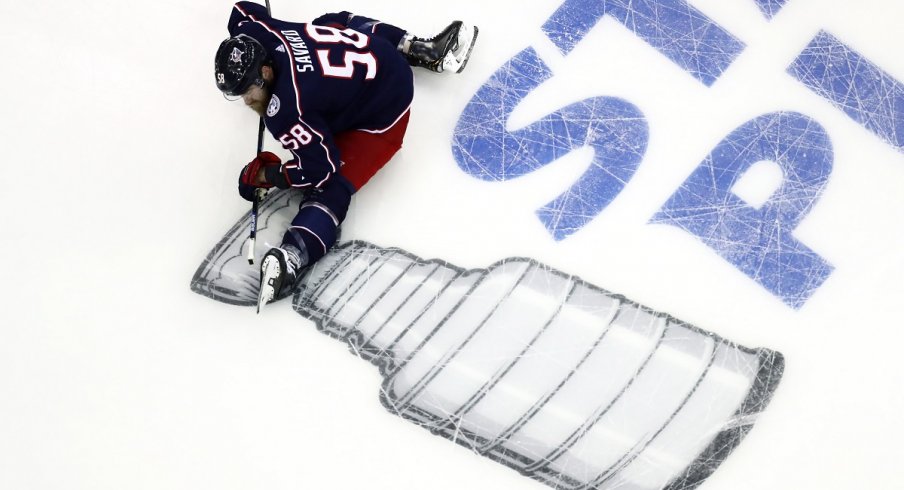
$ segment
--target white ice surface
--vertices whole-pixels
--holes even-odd
[[[190,292],[188,282],[207,252],[248,206],[235,193],[236,173],[253,154],[257,120],[244,106],[225,102],[213,86],[212,59],[232,3],[225,0],[118,2],[114,0],[2,2],[0,136],[4,186],[0,194],[0,312],[0,489],[425,489],[542,489],[546,487],[389,414],[378,402],[379,374],[282,304],[257,317],[252,309],[226,306]],[[272,1],[275,16],[301,20],[337,10],[359,11],[428,35],[458,17],[479,24],[482,33],[466,72],[455,78],[420,72],[406,148],[354,199],[343,237],[403,248],[422,257],[440,257],[463,267],[484,267],[505,256],[529,256],[748,346],[765,346],[784,353],[788,368],[776,396],[749,436],[701,489],[900,489],[904,398],[904,285],[904,156],[794,81],[784,69],[819,30],[824,28],[903,81],[904,5],[895,0],[793,0],[769,23],[749,0],[697,0],[692,3],[748,44],[748,49],[711,89],[705,89],[611,19],[601,22],[568,58],[547,60],[557,74],[513,114],[525,123],[577,99],[599,95],[618,95],[636,103],[651,123],[649,150],[634,179],[599,218],[567,240],[554,242],[533,213],[582,173],[581,152],[523,179],[502,184],[477,181],[457,168],[449,145],[458,115],[478,88],[503,63],[528,45],[555,59],[539,27],[560,2],[432,2],[426,11],[398,3],[356,0],[289,3]],[[795,234],[836,267],[831,277],[801,310],[794,312],[687,233],[646,222],[721,138],[751,117],[777,110],[803,111],[824,125],[833,139],[836,164],[823,197]]]

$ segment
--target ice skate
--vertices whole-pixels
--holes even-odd
[[[465,68],[478,34],[478,27],[459,21],[455,21],[433,38],[425,39],[411,36],[407,49],[403,51],[410,65],[422,67],[438,73],[448,72],[453,73],[460,73]]]
[[[295,284],[300,270],[303,266],[303,253],[297,248],[290,245],[283,245],[282,247],[272,248],[265,255],[261,263],[260,288],[258,300],[258,313],[269,303],[279,298],[290,291]]]

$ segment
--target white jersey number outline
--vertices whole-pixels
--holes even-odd
[[[364,65],[367,69],[365,79],[370,80],[375,78],[377,71],[377,61],[372,52],[364,52],[346,51],[343,58],[343,63],[335,65],[329,61],[330,49],[318,49],[316,52],[321,65],[324,76],[345,79],[350,79],[354,77],[355,64]],[[323,44],[346,44],[358,49],[366,49],[370,39],[365,35],[352,29],[337,29],[333,27],[307,24],[306,29],[307,35],[317,42]]]
[[[295,124],[289,131],[278,138],[284,147],[290,150],[298,150],[302,146],[309,144],[313,140],[313,136],[300,124]]]

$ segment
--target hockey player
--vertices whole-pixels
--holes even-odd
[[[336,241],[337,229],[344,219],[352,196],[400,149],[407,127],[413,92],[412,65],[436,72],[460,72],[465,66],[479,30],[456,20],[434,38],[420,39],[397,27],[347,12],[326,14],[310,23],[285,22],[270,17],[265,6],[243,1],[234,5],[228,23],[229,38],[222,42],[215,56],[216,85],[227,97],[242,98],[245,104],[261,115],[269,131],[294,157],[285,163],[272,153],[263,152],[241,170],[238,191],[243,198],[253,201],[255,188],[295,188],[306,194],[280,246],[269,250],[261,262],[261,287],[259,306],[276,299],[293,287],[301,270],[323,256]]]

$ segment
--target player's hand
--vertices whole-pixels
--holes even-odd
[[[267,188],[273,187],[271,184],[267,183],[264,175],[264,171],[267,167],[280,165],[280,159],[274,154],[270,152],[264,152],[244,167],[240,173],[238,183],[238,190],[241,197],[250,202],[254,201],[256,188],[260,187]]]
[[[266,188],[270,188],[274,186],[266,181],[265,172],[266,168],[281,165],[281,160],[276,155],[270,152],[262,152],[253,160],[245,166],[240,174],[240,183],[248,186]]]

